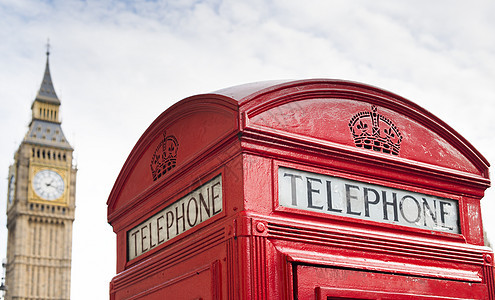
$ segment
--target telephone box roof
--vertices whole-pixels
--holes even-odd
[[[178,102],[163,112],[142,135],[127,159],[117,179],[108,201],[109,219],[123,205],[130,202],[146,189],[155,189],[164,178],[154,181],[151,174],[150,162],[158,146],[173,134],[180,148],[177,157],[177,166],[165,176],[186,172],[212,151],[218,151],[227,140],[239,143],[240,149],[259,149],[248,145],[263,145],[263,151],[271,151],[269,148],[334,155],[338,153],[339,158],[352,160],[361,159],[401,169],[405,172],[423,172],[427,174],[436,174],[447,180],[455,180],[476,188],[482,186],[486,189],[490,184],[488,171],[489,163],[468,141],[440,119],[414,103],[389,91],[361,83],[329,79],[309,79],[259,82],[235,86],[210,93],[192,96]],[[366,135],[377,138],[381,146],[367,148]]]

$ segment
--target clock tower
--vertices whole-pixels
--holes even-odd
[[[47,51],[46,67],[40,88],[31,106],[32,116],[28,131],[14,156],[14,163],[10,166],[8,176],[7,224],[8,232],[6,280],[7,291],[4,299],[70,299],[72,237],[72,225],[74,221],[76,170],[72,163],[73,149],[66,139],[62,130],[59,110],[61,103],[54,89],[49,68],[49,51]]]

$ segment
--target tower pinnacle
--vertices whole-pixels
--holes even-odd
[[[47,46],[46,44],[47,49],[46,53],[47,57],[47,59],[50,53],[50,41],[48,37],[47,42]]]
[[[46,46],[47,48],[46,54],[47,56],[46,61],[46,65],[44,74],[40,88],[36,97],[35,101],[40,101],[45,103],[49,103],[53,104],[60,105],[60,101],[57,96],[55,91],[51,77],[49,65],[50,46],[49,39]]]

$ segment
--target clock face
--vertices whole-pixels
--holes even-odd
[[[37,195],[46,200],[55,200],[61,197],[64,192],[65,188],[64,182],[62,177],[56,172],[51,170],[43,170],[35,174],[33,181],[33,188]]]
[[[15,179],[14,175],[11,175],[9,179],[9,186],[8,197],[9,203],[12,203],[14,198],[15,192]]]

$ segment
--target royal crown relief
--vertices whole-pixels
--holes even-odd
[[[360,112],[354,115],[349,122],[349,127],[353,137],[356,146],[363,148],[394,155],[399,155],[401,140],[402,142],[402,136],[398,128],[394,125],[392,121],[382,115],[378,114],[376,106],[372,104],[371,111]]]
[[[167,136],[165,131],[163,134],[163,139],[158,145],[152,157],[150,165],[152,176],[154,181],[165,175],[168,172],[175,168],[177,161],[177,156],[179,145],[177,138],[173,135]]]

